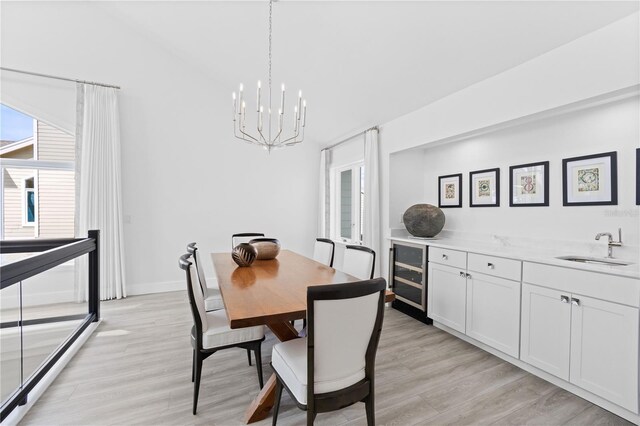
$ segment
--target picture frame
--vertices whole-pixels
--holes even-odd
[[[441,176],[438,177],[438,194],[439,202],[438,207],[443,208],[462,208],[462,173],[458,174],[454,174]]]
[[[549,161],[532,163],[510,166],[509,171],[510,180],[509,183],[510,207],[528,207],[549,206]]]
[[[562,159],[563,189],[563,206],[572,206],[617,205],[617,151]]]
[[[470,207],[500,207],[500,168],[492,168],[483,170],[473,171],[469,173]]]

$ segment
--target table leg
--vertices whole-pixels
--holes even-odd
[[[261,391],[248,407],[245,413],[245,422],[248,424],[264,419],[268,416],[275,402],[275,395],[276,375],[272,374]],[[275,323],[268,324],[268,326],[277,338],[281,341],[288,341],[298,337],[297,330],[288,322]]]

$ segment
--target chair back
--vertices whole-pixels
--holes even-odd
[[[232,249],[235,248],[238,244],[243,243],[247,243],[252,239],[256,238],[257,237],[263,237],[266,235],[263,233],[240,233],[236,234],[232,234]]]
[[[372,279],[373,277],[375,265],[375,252],[368,247],[352,245],[347,245],[344,254],[342,271],[348,274],[363,280]]]
[[[186,272],[186,278],[187,290],[192,314],[196,331],[195,335],[198,344],[198,348],[202,348],[202,333],[206,332],[208,328],[204,298],[200,288],[199,279],[193,260],[192,254],[188,253],[180,257],[179,264],[180,268]]]
[[[376,353],[383,321],[386,282],[382,277],[377,279],[357,282],[309,287],[307,291],[308,332],[307,351],[308,374],[307,381],[308,392],[307,404],[313,404],[315,394],[335,391],[340,389],[323,389],[317,384],[324,383],[342,383],[341,388],[347,388],[355,384],[373,380]]]
[[[204,299],[208,298],[208,293],[206,281],[204,271],[204,266],[201,262],[199,251],[196,246],[196,242],[194,242],[187,245],[187,252],[192,255],[197,273],[199,282]]]
[[[332,240],[323,238],[316,238],[315,242],[314,247],[313,259],[328,266],[332,267],[333,265],[335,244]]]

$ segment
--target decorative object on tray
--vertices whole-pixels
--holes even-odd
[[[249,242],[257,251],[257,260],[267,260],[274,259],[279,254],[281,246],[279,241],[274,238],[256,238],[249,241]]]
[[[496,168],[490,169],[469,172],[470,196],[470,207],[499,207],[500,203],[500,168]]]
[[[416,204],[407,209],[403,216],[403,221],[408,232],[414,236],[426,238],[433,237],[439,233],[443,229],[445,222],[445,216],[442,210],[434,205],[426,204]]]
[[[617,205],[617,151],[570,158],[562,160],[563,188],[563,206],[600,205]]]
[[[442,176],[438,177],[438,184],[439,206],[441,208],[451,208],[462,207],[462,173]]]
[[[231,254],[232,258],[239,266],[244,267],[250,266],[256,259],[257,255],[257,251],[255,247],[248,243],[241,243],[234,247]]]
[[[510,174],[510,207],[517,207],[544,206],[549,206],[549,161],[533,163],[512,166],[509,168]]]

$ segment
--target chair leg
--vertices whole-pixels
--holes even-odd
[[[251,353],[250,349],[245,350],[247,351],[247,355],[249,367],[250,366],[252,365],[251,357]]]
[[[316,413],[311,410],[307,410],[307,426],[313,426],[316,415]]]
[[[202,365],[203,361],[202,354],[197,350],[195,360],[195,373],[194,390],[193,411],[193,415],[195,415],[197,410],[197,406],[199,393],[199,389],[202,369]]]
[[[374,398],[374,394],[372,389],[371,392],[369,396],[365,399],[365,404],[367,423],[368,426],[374,426],[375,424],[375,417]]]
[[[193,352],[192,361],[192,382],[194,382],[195,378],[195,372],[196,356],[196,352],[194,348]]]
[[[276,426],[280,405],[281,398],[283,387],[283,386],[279,379],[276,378],[275,399],[275,404],[273,410],[273,415],[272,426]]]
[[[255,350],[256,365],[258,374],[259,384],[261,390],[264,386],[263,381],[262,361],[261,359],[261,342],[259,342],[256,347]]]

